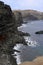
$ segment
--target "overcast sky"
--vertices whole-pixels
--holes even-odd
[[[2,1],[7,4],[11,6],[11,8],[15,10],[16,9],[17,10],[18,9],[22,9],[20,10],[25,9],[31,9],[36,10],[43,11],[43,0],[0,0],[1,1]]]

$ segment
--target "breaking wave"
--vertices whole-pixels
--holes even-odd
[[[28,46],[34,47],[39,46],[38,42],[34,40],[31,39],[31,37],[24,37],[25,41],[26,41]]]

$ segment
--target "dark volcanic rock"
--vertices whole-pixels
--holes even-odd
[[[36,34],[43,34],[43,31],[38,31],[36,32],[34,33]]]
[[[26,33],[19,31],[18,30],[18,34],[21,36],[31,36],[30,33]]]

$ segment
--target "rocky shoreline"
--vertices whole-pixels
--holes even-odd
[[[13,47],[17,44],[22,44],[27,45],[27,44],[23,36],[30,36],[30,34],[29,33],[25,33],[20,31],[18,31],[17,27],[21,26],[21,24],[25,23],[23,22],[23,18],[21,12],[19,11],[12,12],[14,11],[12,11],[10,6],[5,4],[3,3],[5,2],[0,1],[0,65],[17,65],[16,59],[14,58],[12,54],[14,53],[14,51],[20,52],[16,50],[13,50]],[[29,15],[29,20],[31,18],[32,20],[32,16],[33,16],[33,20],[34,18],[35,17],[32,15]],[[35,18],[36,20],[36,17]]]
[[[14,59],[12,55],[14,52],[15,51],[17,50],[13,50],[14,45],[21,43],[25,45],[27,45],[23,36],[28,36],[29,35],[30,37],[30,34],[26,33],[24,33],[20,31],[17,30],[17,27],[21,25],[23,22],[22,16],[20,12],[17,12],[14,14],[11,9],[9,5],[4,4],[4,2],[0,1],[0,65],[17,65],[15,57]],[[18,52],[19,52],[19,51],[18,50]]]

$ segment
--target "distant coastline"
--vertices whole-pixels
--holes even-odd
[[[22,16],[25,21],[32,20],[43,20],[43,12],[38,11],[36,10],[13,10],[13,14],[14,13],[17,11],[17,12],[21,12]]]

